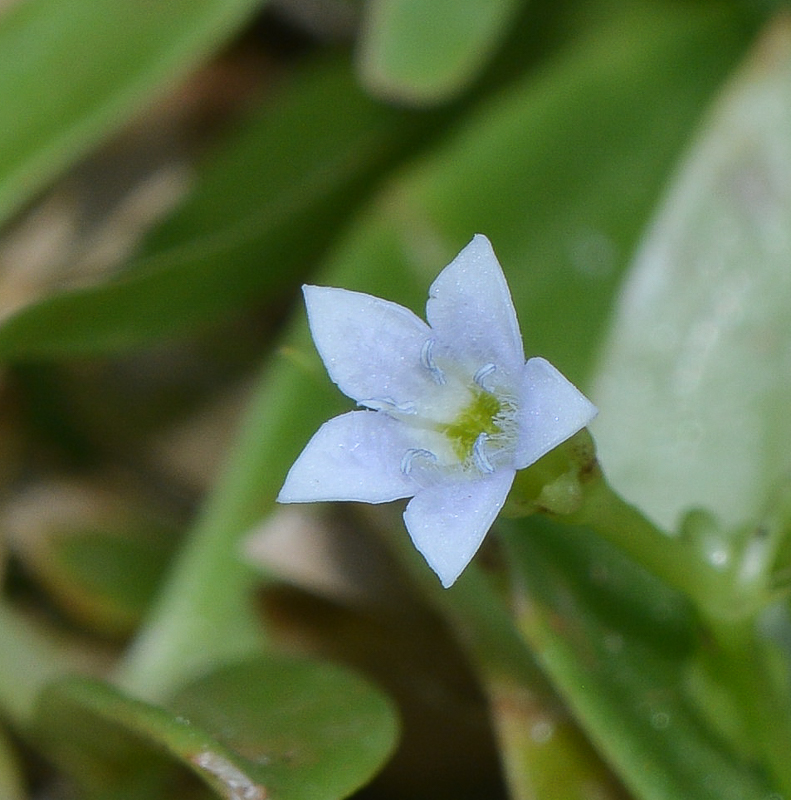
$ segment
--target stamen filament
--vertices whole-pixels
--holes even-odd
[[[488,387],[484,385],[484,380],[496,370],[496,365],[492,363],[487,363],[477,370],[473,378],[474,382],[479,386],[486,391],[491,391]]]
[[[445,385],[446,379],[443,371],[434,363],[433,355],[434,339],[427,339],[424,344],[421,351],[421,363],[431,374],[433,378],[438,385]]]
[[[474,443],[472,451],[473,461],[480,472],[488,474],[492,474],[495,470],[488,457],[484,449],[489,436],[484,432],[479,434]]]
[[[437,459],[433,452],[420,448],[410,448],[404,455],[401,461],[400,468],[401,472],[407,476],[410,474],[413,460],[417,457],[429,458],[432,463],[436,463]]]

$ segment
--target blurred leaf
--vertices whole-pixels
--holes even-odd
[[[522,0],[372,0],[366,5],[360,44],[359,64],[362,80],[373,92],[386,98],[416,104],[427,104],[446,100],[460,92],[476,75],[503,37]]]
[[[1,728],[0,730],[0,796],[6,800],[23,800],[26,796],[23,786],[21,771],[17,762],[17,756]]]
[[[267,659],[225,668],[198,681],[174,698],[172,706],[192,722],[217,732],[223,744],[244,754],[257,768],[271,796],[288,800],[318,800],[345,797],[367,782],[379,769],[392,751],[397,739],[397,723],[391,705],[381,694],[352,673],[339,667],[269,655]]]
[[[274,301],[324,249],[367,188],[372,177],[400,153],[431,120],[390,109],[367,98],[355,84],[346,59],[319,62],[288,87],[281,100],[266,105],[226,140],[221,150],[206,163],[190,196],[144,243],[143,250],[120,277],[100,285],[58,293],[24,309],[0,325],[0,359],[109,352],[138,347],[193,330],[265,295]]]
[[[55,537],[42,555],[49,557],[44,576],[48,584],[48,589],[58,597],[72,617],[104,634],[117,635],[129,633],[142,617],[166,571],[175,540],[171,532],[157,539],[147,536],[120,535],[99,531],[83,531]]]
[[[42,586],[64,614],[79,624],[106,635],[127,634],[140,619],[166,569],[178,539],[177,527],[164,511],[122,482],[82,478],[33,481],[7,499],[0,515],[0,524],[16,557],[24,566],[24,570]]]
[[[39,710],[39,733],[50,753],[74,776],[91,798],[150,796],[133,792],[168,786],[167,756],[189,769],[227,800],[278,798],[285,800],[331,800],[346,797],[370,779],[389,755],[396,740],[397,726],[390,705],[378,692],[350,672],[325,664],[271,656],[267,658],[229,666],[196,682],[171,704],[172,712],[131,699],[105,684],[81,678],[66,679],[50,687],[43,695]]]
[[[791,401],[791,269],[791,20],[785,15],[776,20],[718,104],[704,132],[689,155],[637,257],[608,342],[594,397],[601,411],[594,427],[602,463],[614,487],[669,529],[677,527],[679,514],[691,506],[707,506],[729,527],[756,516],[767,499],[767,492],[790,468],[791,417],[788,412]]]
[[[532,518],[502,526],[514,569],[517,616],[521,631],[588,734],[630,789],[642,800],[763,800],[774,795],[765,778],[704,727],[702,719],[692,704],[687,685],[694,644],[693,619],[682,599],[590,532]]]
[[[76,669],[78,661],[83,661],[73,649],[65,647],[61,641],[52,636],[51,632],[37,620],[21,613],[3,601],[0,605],[0,708],[3,718],[12,722],[17,730],[25,729],[30,725],[36,703],[43,689],[54,680]]]
[[[147,102],[180,79],[242,24],[261,4],[261,0],[172,0],[146,4],[131,0],[26,0],[14,4],[0,16],[0,51],[4,62],[0,74],[0,223],[23,206],[54,177],[118,127]]]

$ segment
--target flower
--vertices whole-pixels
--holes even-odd
[[[336,288],[304,286],[304,293],[313,340],[333,382],[362,408],[330,419],[316,432],[290,470],[278,498],[279,502],[350,501],[381,503],[411,497],[403,516],[413,542],[446,588],[451,586],[469,563],[504,504],[516,474],[588,424],[597,412],[594,406],[544,358],[525,360],[516,314],[505,278],[487,237],[478,234],[431,284],[426,310],[427,323],[400,305],[366,294]]]

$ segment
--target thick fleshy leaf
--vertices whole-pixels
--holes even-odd
[[[315,345],[332,379],[346,395],[364,404],[369,400],[400,405],[414,403],[432,384],[430,373],[421,366],[421,353],[426,340],[432,336],[428,326],[411,311],[395,303],[366,294],[330,287],[306,286],[304,290],[308,318]]]
[[[517,470],[527,467],[591,422],[597,412],[596,407],[554,367],[544,359],[536,357],[529,360],[524,368],[518,416],[519,426],[519,439],[515,458]]]
[[[522,341],[516,314],[505,277],[489,241],[484,235],[478,234],[437,277],[429,289],[429,299],[426,306],[427,319],[439,341],[456,354],[461,354],[479,367],[489,363],[515,377],[522,368],[524,360]]]
[[[614,486],[668,529],[676,528],[681,512],[693,506],[706,506],[730,527],[757,515],[773,485],[791,466],[791,382],[789,376],[791,337],[791,127],[791,23],[781,15],[723,97],[674,184],[634,264],[606,350],[594,396],[602,412],[594,429],[603,465]]]
[[[134,700],[106,684],[73,677],[54,684],[43,695],[39,711],[39,735],[56,761],[72,774],[89,798],[163,797],[168,784],[160,777],[178,763],[190,770],[226,800],[277,798],[284,800],[334,800],[346,797],[370,779],[389,755],[396,739],[397,725],[389,702],[377,691],[349,671],[327,664],[273,656],[231,665],[210,674],[188,687],[164,708]],[[142,794],[122,794],[141,786],[153,788]]]
[[[515,476],[515,470],[502,469],[478,479],[439,483],[421,490],[409,503],[404,513],[405,523],[416,548],[420,551],[446,588],[453,584],[475,554],[484,538],[503,506]]]
[[[108,0],[28,0],[12,4],[0,14],[0,52],[4,61],[0,74],[0,222],[19,209],[54,176],[128,119],[131,114],[175,82],[223,41],[260,5],[259,0],[173,0],[153,4]]]
[[[353,411],[325,422],[309,442],[290,470],[278,497],[279,502],[353,501],[379,503],[412,496],[417,488],[415,483],[401,468],[403,457],[411,445],[404,438],[404,425],[382,413],[371,411]]]
[[[507,30],[507,26],[523,0],[372,0],[365,6],[359,62],[363,81],[371,90],[387,98],[419,104],[441,101],[461,91],[476,75]]]

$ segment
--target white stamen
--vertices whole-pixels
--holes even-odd
[[[475,465],[480,472],[490,474],[495,471],[494,467],[489,460],[485,452],[485,445],[489,437],[484,431],[478,435],[474,443],[472,454]]]
[[[487,363],[477,370],[473,378],[475,383],[486,391],[492,391],[484,383],[485,379],[496,370],[496,365],[492,363]]]
[[[358,401],[358,405],[376,411],[392,411],[404,414],[416,414],[416,406],[414,402],[408,401],[400,404],[391,398],[387,397],[385,398],[375,398]]]
[[[421,351],[421,363],[431,374],[435,381],[439,385],[443,385],[447,382],[444,373],[436,364],[433,359],[433,353],[434,339],[427,339],[424,344]]]
[[[410,474],[412,467],[412,462],[416,457],[427,458],[434,464],[437,460],[436,456],[431,451],[420,448],[410,448],[404,455],[401,462],[400,467],[402,473],[407,476]]]

